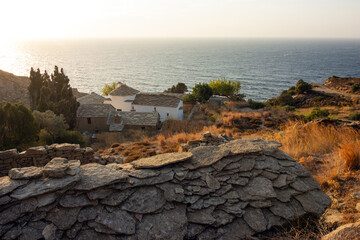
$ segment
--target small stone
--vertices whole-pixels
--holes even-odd
[[[60,178],[66,175],[66,171],[69,167],[69,163],[67,159],[65,158],[54,158],[50,161],[44,166],[43,173],[45,177],[56,178]]]
[[[118,233],[130,235],[135,233],[135,226],[136,222],[134,218],[128,213],[126,211],[118,210],[111,213],[107,213],[104,209],[95,220],[96,222],[101,224]]]
[[[53,224],[49,224],[43,229],[42,234],[45,240],[56,240],[56,235],[57,227]]]
[[[106,205],[115,206],[119,205],[124,201],[132,194],[135,192],[135,189],[128,189],[121,191],[117,191],[113,193],[107,197],[102,200],[101,199],[101,203]]]
[[[32,147],[26,150],[26,155],[30,156],[35,155],[46,155],[47,153],[47,149],[46,151],[45,147],[41,146],[37,146],[39,147]]]
[[[74,196],[76,195],[65,195],[60,199],[59,204],[64,207],[70,208],[77,207],[82,207],[91,205],[95,205],[97,204],[97,200],[89,200],[86,195],[87,194],[81,194],[81,195]]]
[[[28,180],[13,180],[9,178],[11,177],[6,176],[0,178],[0,196],[2,196],[11,192],[17,188],[24,185],[28,183]]]
[[[210,225],[214,223],[216,220],[212,215],[213,210],[214,212],[215,207],[213,206],[211,207],[191,212],[188,212],[188,221],[194,223],[202,224],[206,224]]]
[[[12,199],[8,196],[6,195],[2,197],[0,197],[0,205],[4,205],[10,202],[11,200]]]
[[[101,189],[96,189],[89,192],[87,192],[87,195],[90,200],[102,199],[105,198],[114,192],[115,191],[111,189],[107,189],[99,188]]]
[[[23,179],[31,179],[40,178],[42,175],[42,169],[37,167],[26,167],[22,168],[12,168],[9,172],[9,177],[12,179],[18,180]]]
[[[66,171],[66,174],[69,175],[73,176],[79,173],[80,171],[80,161],[78,160],[70,160],[69,163],[69,167]]]
[[[269,198],[273,198],[277,196],[273,188],[272,183],[269,179],[259,176],[249,181],[248,185],[244,188],[244,194],[241,196],[244,201],[249,200],[261,200]]]
[[[258,232],[262,232],[266,230],[267,222],[261,210],[261,209],[250,208],[246,210],[244,215],[244,219],[249,226],[255,231]]]
[[[62,230],[66,230],[70,228],[77,220],[78,215],[80,210],[80,208],[65,208],[57,207],[48,212],[46,219],[47,220],[55,224],[58,228]]]
[[[178,202],[183,202],[184,198],[184,190],[181,185],[179,185],[171,183],[164,183],[160,185],[157,186],[164,191],[164,196],[166,200],[166,201],[171,202],[175,201]]]
[[[10,150],[0,151],[0,160],[4,160],[12,158],[16,158],[17,157],[19,153],[18,153],[17,149],[8,149]]]
[[[220,188],[220,184],[218,180],[211,175],[212,174],[207,173],[206,176],[206,182],[208,187],[212,189],[215,189],[216,190]]]
[[[287,175],[285,174],[280,174],[278,178],[274,181],[273,182],[273,186],[277,188],[281,188],[287,185]]]

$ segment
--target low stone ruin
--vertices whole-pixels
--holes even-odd
[[[193,148],[201,146],[218,146],[218,145],[226,143],[234,139],[224,134],[218,136],[214,134],[212,134],[208,131],[207,131],[203,133],[199,140],[191,140],[181,145],[181,150],[184,152],[188,151]]]
[[[131,163],[102,165],[95,163],[80,165],[80,161],[55,158],[43,167],[36,167],[12,169],[7,176],[0,178],[0,239],[121,239],[133,240],[138,239],[216,239],[230,240],[247,238],[303,217],[322,214],[331,201],[329,197],[321,192],[319,184],[312,177],[308,171],[288,155],[278,149],[280,143],[256,139],[245,139],[232,141],[218,146],[202,146],[192,149],[188,152],[168,153],[138,160]]]

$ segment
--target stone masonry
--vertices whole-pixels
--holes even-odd
[[[103,165],[96,163],[81,165],[79,160],[69,160],[65,158],[54,158],[43,167],[29,167],[12,169],[7,176],[0,178],[0,239],[124,239],[128,240],[143,239],[215,239],[232,240],[248,238],[277,226],[311,215],[321,215],[331,202],[330,198],[320,191],[320,187],[307,170],[285,153],[279,150],[280,143],[258,139],[242,139],[215,146],[202,146],[192,149],[188,152],[162,154],[125,164],[114,163]]]

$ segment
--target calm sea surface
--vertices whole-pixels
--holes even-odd
[[[0,44],[0,69],[18,75],[29,75],[30,67],[38,68],[52,72],[55,64],[63,68],[71,80],[70,84],[81,91],[88,92],[94,91],[100,93],[104,84],[116,81],[121,81],[139,90],[148,92],[161,91],[170,87],[178,82],[183,82],[192,87],[198,82],[205,82],[222,77],[232,80],[240,81],[242,85],[241,91],[249,98],[257,100],[264,100],[277,95],[287,88],[295,84],[299,77],[309,82],[321,83],[331,75],[360,77],[360,40],[244,40],[107,40],[43,41],[4,44]]]

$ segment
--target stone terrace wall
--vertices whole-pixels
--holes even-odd
[[[126,239],[130,240],[141,239],[243,239],[285,223],[310,214],[321,215],[332,200],[322,192],[318,184],[306,169],[286,154],[278,149],[279,143],[257,139],[236,140],[217,146],[202,146],[183,153],[169,153],[142,159],[126,164],[114,164],[102,165],[94,163],[81,165],[79,161],[56,158],[51,161],[43,168],[32,167],[11,170],[8,176],[0,178],[0,238],[5,239]]]
[[[84,148],[80,148],[79,144],[71,144],[65,143],[63,144],[55,144],[48,146],[33,147],[28,149],[25,151],[20,153],[15,149],[8,150],[4,151],[0,151],[0,177],[6,176],[11,168],[19,168],[33,166],[40,167],[44,166],[53,158],[58,157],[62,157],[66,158],[70,160],[80,160],[81,164],[94,163],[106,164],[108,162],[114,162],[116,159],[113,157],[106,157],[94,156],[94,151],[91,147]]]

